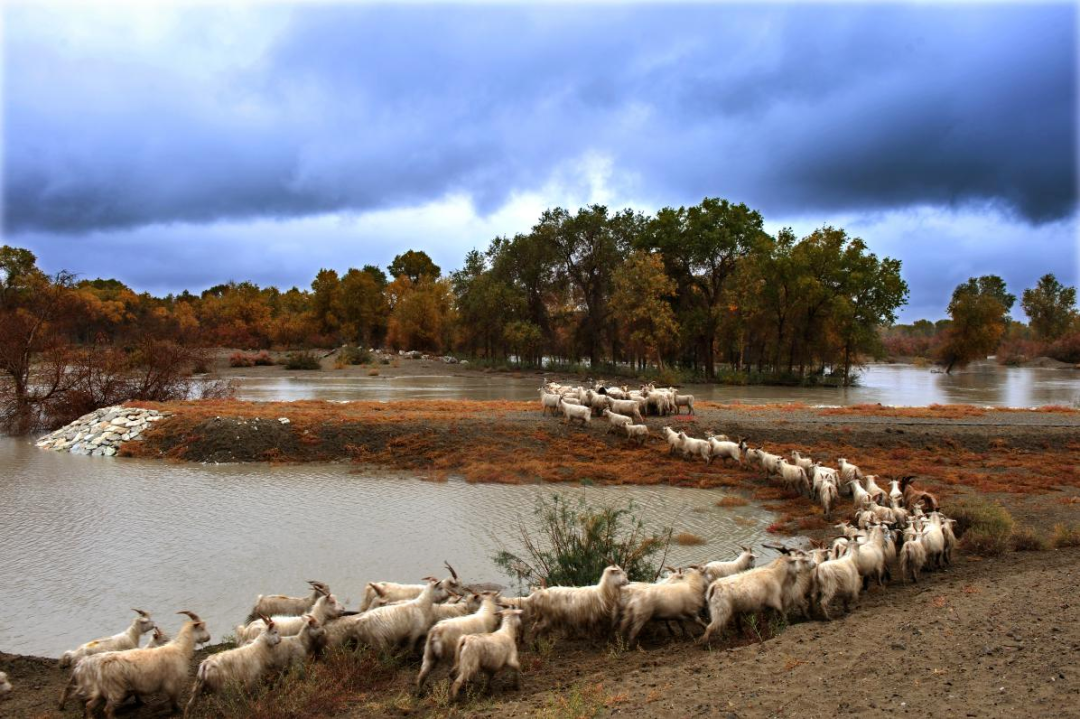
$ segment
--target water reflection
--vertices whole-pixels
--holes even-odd
[[[700,399],[719,401],[740,401],[753,403],[790,402],[831,405],[874,404],[905,406],[958,403],[994,406],[1029,407],[1051,404],[1080,404],[1080,370],[1004,367],[991,363],[980,363],[949,375],[910,365],[882,364],[868,366],[861,374],[859,386],[847,388],[799,388],[758,386],[742,387],[695,385],[688,389]],[[251,400],[292,400],[307,399],[344,400],[449,399],[453,398],[529,400],[534,398],[542,377],[531,372],[517,377],[507,373],[487,374],[464,372],[452,376],[364,377],[325,374],[283,377],[261,377],[255,374],[240,379],[238,397]]]

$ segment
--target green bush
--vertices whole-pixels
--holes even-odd
[[[358,347],[343,347],[339,354],[339,359],[344,363],[350,365],[359,365],[368,364],[373,361],[373,357],[370,351],[364,348]]]
[[[980,500],[966,500],[951,507],[949,516],[957,521],[954,531],[960,542],[961,548],[974,554],[982,556],[996,556],[1008,551],[1014,530],[1015,523],[1010,513],[999,503],[993,503]]]
[[[284,368],[288,370],[317,370],[321,369],[321,364],[317,355],[310,351],[300,351],[287,354],[284,364]]]
[[[582,497],[575,507],[558,494],[551,499],[538,498],[535,514],[540,518],[539,530],[534,534],[524,522],[519,523],[519,531],[524,549],[522,556],[503,550],[494,555],[495,563],[524,585],[538,585],[543,581],[550,585],[581,586],[596,584],[606,566],[616,564],[624,569],[631,581],[653,581],[659,574],[664,559],[653,560],[660,552],[665,558],[671,541],[672,532],[670,528],[657,535],[647,533],[642,522],[634,516],[634,506],[631,501],[625,509],[589,507]]]

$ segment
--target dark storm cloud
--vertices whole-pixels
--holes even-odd
[[[154,43],[130,44],[121,24],[61,43],[39,29],[44,19],[32,9],[8,9],[5,33],[5,225],[7,232],[77,233],[175,222],[206,223],[409,206],[464,192],[484,211],[496,210],[512,193],[538,190],[565,166],[590,153],[610,160],[615,180],[654,205],[694,202],[708,194],[746,201],[773,216],[925,206],[996,206],[1035,224],[1070,216],[1075,210],[1075,8],[1062,6],[907,6],[685,7],[299,6],[283,19],[277,10],[225,18],[207,9],[190,8]],[[222,23],[233,23],[227,42],[214,42]]]

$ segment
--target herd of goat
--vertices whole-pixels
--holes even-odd
[[[447,562],[448,577],[426,577],[421,584],[367,583],[358,611],[348,611],[324,582],[312,581],[308,596],[259,595],[246,623],[236,626],[236,647],[213,654],[199,663],[185,715],[202,695],[230,686],[247,690],[330,649],[360,646],[383,650],[424,648],[416,688],[420,692],[439,665],[450,665],[450,698],[457,699],[463,686],[480,675],[512,670],[515,686],[520,686],[521,672],[517,649],[523,623],[532,637],[556,631],[603,638],[619,637],[632,646],[649,622],[689,635],[694,624],[704,631],[696,640],[701,645],[746,614],[774,610],[787,619],[793,612],[806,619],[831,619],[830,606],[839,600],[846,611],[872,583],[882,586],[896,566],[903,580],[918,581],[920,571],[949,565],[956,541],[951,520],[942,515],[932,494],[914,489],[909,479],[893,481],[888,492],[844,458],[834,470],[792,451],[790,460],[718,435],[698,440],[664,427],[669,452],[681,451],[685,456],[746,463],[819,501],[829,514],[840,496],[852,497],[853,517],[836,525],[842,534],[831,543],[814,541],[808,550],[766,544],[780,555],[758,568],[754,552],[745,546],[735,559],[673,568],[653,582],[630,582],[623,568],[608,565],[595,585],[582,587],[542,586],[521,597],[504,597],[497,591],[471,591]],[[146,611],[135,609],[136,616],[125,632],[88,642],[63,655],[59,665],[72,671],[59,702],[61,710],[73,693],[78,696],[88,717],[103,703],[107,718],[128,698],[165,694],[174,712],[188,683],[196,645],[211,641],[204,621],[192,611],[178,612],[188,617],[173,639],[165,635]],[[567,388],[550,383],[540,390],[543,407],[587,423],[596,412],[631,437],[647,436],[643,415],[693,409],[693,397],[644,385],[640,390]],[[0,695],[12,689],[0,672]],[[143,635],[151,636],[148,645],[140,647]]]

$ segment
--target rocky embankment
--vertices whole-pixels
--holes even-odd
[[[114,456],[123,442],[138,439],[147,428],[169,415],[157,410],[118,406],[112,406],[99,409],[39,439],[35,445],[40,448],[97,456]]]

